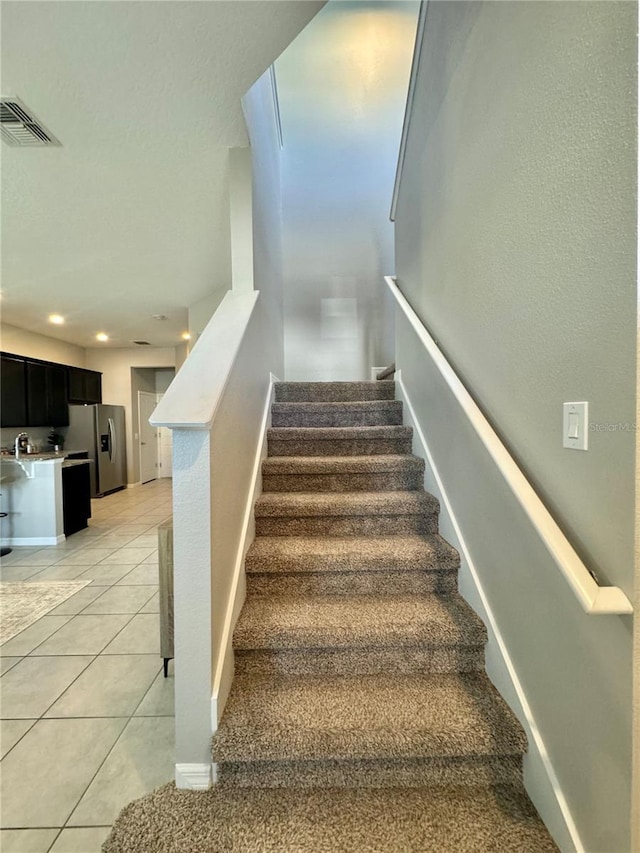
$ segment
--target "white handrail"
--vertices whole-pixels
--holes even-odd
[[[259,295],[259,290],[240,294],[229,291],[220,304],[194,347],[149,420],[152,426],[182,429],[210,429]]]
[[[420,62],[420,57],[428,6],[428,0],[421,0],[416,32],[415,42],[406,103],[395,179],[390,214],[390,220],[395,223],[396,210],[405,157],[411,117],[413,113],[413,103]]]
[[[536,530],[552,558],[569,584],[585,612],[591,615],[618,614],[629,614],[633,612],[632,604],[622,590],[615,586],[600,586],[591,574],[507,450],[415,312],[399,289],[393,277],[385,275],[385,280],[397,304],[407,319],[434,363],[515,497]]]

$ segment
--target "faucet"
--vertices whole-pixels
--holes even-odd
[[[21,432],[16,436],[14,444],[15,457],[17,460],[20,456],[20,451],[25,450],[30,442],[30,438],[26,432]]]

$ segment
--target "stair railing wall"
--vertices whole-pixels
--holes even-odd
[[[628,614],[634,612],[631,602],[618,586],[600,586],[578,555],[506,448],[444,356],[416,313],[402,294],[393,277],[386,276],[385,280],[397,304],[418,336],[424,348],[437,367],[459,405],[503,477],[505,482],[533,525],[553,560],[569,585],[583,610],[589,615]]]
[[[631,703],[628,655],[631,605],[621,588],[599,587],[561,532],[393,280],[386,279],[396,303],[396,396],[405,403],[405,423],[414,428],[414,453],[426,457],[425,488],[441,499],[440,533],[461,552],[459,591],[486,623],[489,634],[486,659],[487,673],[526,728],[530,747],[524,761],[524,780],[529,795],[562,850],[590,850],[589,836],[595,808],[601,837],[616,838],[628,820],[630,732],[627,716]],[[596,766],[611,769],[606,786],[599,786],[597,810],[590,780]]]
[[[152,425],[171,428],[173,436],[174,601],[176,726],[176,785],[185,788],[206,788],[212,781],[210,741],[230,685],[233,669],[229,638],[244,598],[244,574],[237,571],[252,537],[251,518],[246,508],[253,505],[264,427],[264,412],[269,410],[271,387],[269,370],[265,363],[265,334],[268,326],[258,291],[227,294],[151,418]]]

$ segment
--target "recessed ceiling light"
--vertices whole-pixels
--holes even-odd
[[[96,338],[98,341],[105,342],[109,340],[109,336],[106,334],[102,332],[96,334]]]
[[[183,332],[181,336],[182,339],[186,341],[192,340],[191,339],[191,334],[188,332]]]
[[[59,325],[64,324],[65,318],[58,314],[50,314],[48,318],[49,322],[53,324]]]

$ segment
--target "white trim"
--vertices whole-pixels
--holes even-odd
[[[221,641],[221,650],[214,678],[211,703],[211,714],[212,732],[216,731],[232,684],[234,671],[234,662],[232,645],[233,633],[238,616],[244,602],[246,590],[244,570],[244,562],[247,551],[255,536],[254,505],[262,490],[262,479],[261,475],[262,463],[267,454],[267,432],[270,422],[275,382],[280,381],[271,373],[262,416],[251,479],[246,501],[240,539],[234,570]]]
[[[421,0],[416,32],[413,56],[403,123],[398,159],[390,212],[390,221],[395,222],[397,205],[405,158],[414,100],[423,42],[428,5],[428,0]]]
[[[441,503],[441,515],[445,514],[455,534],[455,542],[451,542],[461,554],[461,570],[468,572],[476,589],[484,611],[481,615],[491,638],[498,649],[505,676],[510,682],[517,697],[521,712],[518,716],[527,733],[529,744],[528,760],[533,760],[533,751],[546,773],[550,788],[556,801],[558,812],[575,849],[579,853],[585,849],[582,843],[574,820],[556,774],[552,765],[541,734],[491,607],[483,589],[478,573],[433,457],[399,370],[395,379],[399,397],[403,403],[405,423],[413,428],[414,440],[417,444],[416,454],[424,457],[437,486],[437,496]],[[491,675],[489,664],[486,671]]]
[[[572,589],[585,613],[592,615],[629,614],[633,612],[633,607],[623,590],[616,586],[600,586],[575,551],[523,473],[517,465],[419,318],[403,295],[392,277],[385,275],[385,280],[398,306],[404,314],[471,425],[510,489],[544,544],[548,552]]]
[[[138,482],[128,483],[127,483],[125,488],[130,489],[138,487],[142,485],[142,481],[136,481]]]
[[[66,540],[66,536],[63,534],[58,536],[48,537],[8,537],[0,539],[0,544],[4,547],[15,546],[13,547],[40,546],[55,546],[60,544]]]
[[[181,763],[175,765],[175,784],[178,789],[205,790],[212,786],[212,781],[215,781],[212,764],[189,764]]]

